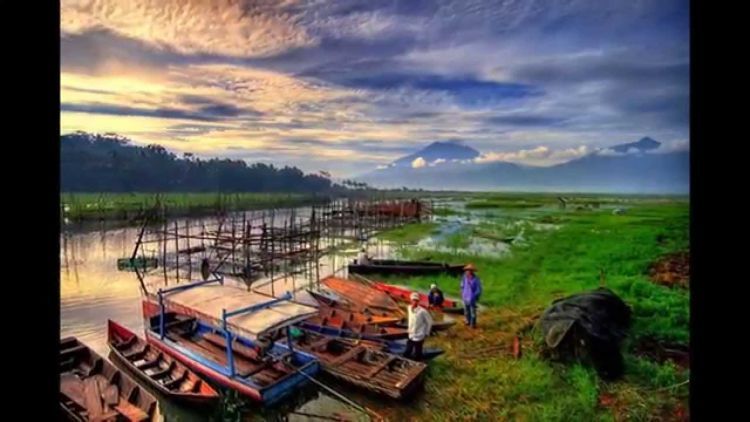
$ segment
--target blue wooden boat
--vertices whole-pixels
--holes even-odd
[[[146,337],[149,344],[168,354],[193,371],[218,384],[234,390],[251,399],[266,405],[272,405],[287,397],[319,371],[319,362],[313,355],[294,349],[291,344],[267,343],[257,339],[252,339],[241,332],[243,324],[233,325],[226,320],[233,317],[243,320],[264,319],[263,313],[277,307],[275,314],[279,313],[279,306],[283,310],[283,302],[292,298],[289,294],[230,311],[223,309],[219,318],[211,318],[206,314],[208,307],[189,309],[180,307],[189,300],[184,296],[172,303],[164,297],[168,294],[206,286],[219,280],[207,280],[160,290],[157,296],[158,302],[148,299],[143,302],[144,316],[147,322]],[[203,293],[210,298],[216,299],[212,296],[223,289],[192,290],[187,297],[194,299]],[[289,325],[277,319],[268,330],[288,329]],[[289,324],[297,321],[291,318]],[[251,321],[256,327],[258,321]],[[231,303],[229,299],[222,303]]]

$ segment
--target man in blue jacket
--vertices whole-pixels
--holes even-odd
[[[475,266],[473,264],[469,264],[464,267],[465,272],[462,278],[461,283],[462,299],[464,303],[464,311],[466,319],[466,324],[476,329],[476,312],[477,304],[482,292],[482,287],[479,277],[475,274],[476,270]]]

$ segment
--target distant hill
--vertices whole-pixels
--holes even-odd
[[[358,179],[376,187],[387,188],[402,187],[447,190],[503,190],[548,191],[609,192],[618,193],[672,193],[685,194],[689,192],[689,151],[665,153],[658,152],[660,143],[647,136],[636,142],[615,145],[568,162],[547,167],[525,166],[507,162],[447,162],[415,168],[411,166],[391,166],[362,175]],[[418,152],[399,160],[405,160],[422,153]]]
[[[144,147],[132,145],[129,139],[113,134],[104,135],[76,132],[61,136],[61,191],[66,192],[283,192],[329,192],[342,187],[333,184],[329,179],[318,175],[305,174],[296,167],[277,168],[271,165],[261,164],[248,165],[242,160],[217,159],[203,160],[187,155],[181,159],[158,144]]]
[[[616,152],[622,153],[626,153],[630,151],[644,152],[657,149],[661,144],[654,140],[649,137],[645,137],[636,142],[617,145],[610,148],[612,150]]]
[[[419,158],[422,158],[427,164],[439,160],[444,160],[448,162],[455,160],[462,160],[473,159],[481,155],[478,151],[468,146],[455,141],[448,141],[446,142],[434,142],[422,149],[414,153],[398,159],[391,163],[390,167],[412,167],[412,163]]]

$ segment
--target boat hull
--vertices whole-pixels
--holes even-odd
[[[234,390],[246,397],[267,406],[273,405],[292,394],[295,388],[307,383],[307,377],[298,372],[301,372],[311,377],[319,371],[319,364],[316,359],[300,368],[288,378],[278,382],[272,386],[261,389],[247,385],[235,377],[230,376],[223,367],[202,357],[194,352],[173,343],[166,339],[160,339],[158,334],[151,332],[147,332],[147,339],[150,344],[169,354],[195,372],[226,388]]]
[[[161,393],[163,395],[180,403],[187,404],[204,406],[216,404],[219,398],[219,394],[194,373],[185,373],[185,380],[193,383],[200,382],[200,391],[195,393],[170,390],[137,367],[134,362],[126,358],[123,353],[115,345],[114,340],[119,338],[130,337],[135,338],[135,347],[149,344],[136,335],[113,321],[108,321],[108,344],[115,361],[127,369],[145,383]],[[175,367],[174,372],[184,370],[184,367]],[[164,362],[169,364],[173,358],[167,358]]]
[[[371,274],[394,275],[418,276],[423,275],[438,275],[445,274],[458,276],[463,273],[463,265],[452,265],[443,263],[410,261],[383,260],[373,260],[372,264],[364,265],[360,265],[355,262],[348,265],[348,271],[353,274]]]

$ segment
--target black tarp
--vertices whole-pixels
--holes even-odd
[[[573,357],[591,360],[601,378],[612,379],[621,376],[623,371],[623,364],[620,346],[630,326],[631,310],[615,293],[606,288],[599,288],[593,291],[577,294],[554,301],[541,317],[539,325],[547,347],[556,356],[564,359]]]

